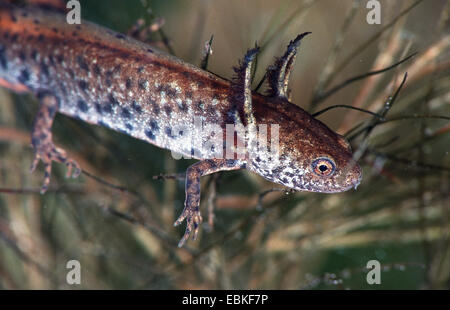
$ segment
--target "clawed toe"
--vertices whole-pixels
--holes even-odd
[[[178,243],[178,247],[182,247],[188,239],[191,232],[194,231],[193,240],[197,240],[200,225],[202,221],[202,217],[198,207],[194,208],[190,207],[185,207],[183,212],[175,222],[173,226],[179,226],[186,218],[186,228],[185,232],[183,236]]]
[[[66,177],[69,178],[69,177],[76,178],[81,174],[81,169],[77,163],[73,160],[68,159],[66,163],[67,168]]]
[[[53,161],[66,164],[67,170],[66,177],[71,177],[75,178],[79,176],[81,172],[81,170],[77,162],[67,157],[65,151],[61,149],[54,147],[53,144],[48,144],[46,145],[41,145],[35,148],[35,155],[32,163],[30,168],[30,172],[34,172],[39,162],[42,161],[44,168],[44,180],[40,192],[42,194],[46,192],[50,183],[52,164]]]

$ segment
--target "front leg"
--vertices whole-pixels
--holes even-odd
[[[194,230],[193,240],[197,238],[199,227],[202,221],[201,213],[199,208],[200,200],[200,186],[201,188],[200,177],[217,172],[222,171],[236,170],[245,168],[245,163],[239,160],[213,159],[206,160],[200,161],[192,165],[187,169],[186,173],[185,196],[186,194],[184,210],[174,224],[174,226],[179,226],[186,218],[187,224],[186,229],[182,239],[178,242],[178,247],[182,247],[189,237],[192,230]]]
[[[33,162],[30,169],[33,172],[41,160],[44,166],[44,180],[43,185],[41,188],[41,194],[45,193],[48,187],[50,181],[52,160],[63,163],[68,167],[67,176],[71,175],[73,169],[73,177],[77,177],[81,171],[77,163],[73,160],[67,157],[66,152],[62,149],[56,147],[53,143],[51,129],[58,107],[58,98],[48,92],[37,95],[40,101],[40,106],[36,117],[34,123],[31,136],[31,143],[35,153]]]

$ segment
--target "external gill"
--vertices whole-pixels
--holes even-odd
[[[285,53],[281,58],[277,58],[274,64],[267,69],[267,73],[269,84],[268,96],[279,97],[289,99],[289,95],[288,86],[290,74],[297,54],[297,50],[300,44],[301,40],[312,32],[306,32],[299,35],[292,41],[290,43]]]

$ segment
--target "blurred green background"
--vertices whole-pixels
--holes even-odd
[[[272,189],[276,186],[246,171],[229,172],[202,178],[202,208],[204,223],[198,240],[181,249],[175,247],[185,227],[174,228],[173,223],[181,211],[184,198],[184,180],[157,180],[154,176],[184,172],[193,160],[174,160],[167,151],[112,131],[58,115],[53,130],[54,140],[78,161],[86,173],[74,180],[64,178],[65,166],[54,164],[50,191],[44,195],[37,194],[43,178],[42,166],[32,175],[28,170],[33,156],[28,136],[37,107],[37,100],[28,94],[19,96],[0,88],[0,288],[9,289],[450,289],[449,225],[450,117],[449,1],[381,1],[381,25],[368,25],[366,0],[242,1],[217,0],[209,1],[138,1],[81,1],[83,18],[125,33],[142,17],[148,26],[163,18],[163,32],[154,32],[149,39],[150,44],[166,50],[160,35],[166,35],[175,55],[199,66],[205,42],[214,34],[213,50],[207,69],[229,79],[232,75],[232,67],[256,41],[262,48],[255,75],[255,86],[274,59],[299,32],[311,31],[312,35],[303,40],[291,80],[292,101],[308,111],[317,111],[336,104],[347,104],[381,113],[389,96],[394,93],[406,71],[410,76],[386,117],[390,122],[378,123],[370,115],[346,109],[333,109],[317,117],[339,133],[345,134],[358,125],[348,136],[364,170],[364,180],[357,190],[339,194],[289,193]],[[352,84],[322,101],[317,101],[323,93],[351,77],[386,67],[414,52],[419,52],[413,59],[392,70]],[[74,259],[81,262],[82,284],[73,286],[66,284],[66,262]],[[381,285],[368,285],[366,263],[374,259],[381,263]],[[215,208],[214,228],[208,225],[208,208]],[[370,125],[374,127],[366,139],[364,132],[353,134]]]

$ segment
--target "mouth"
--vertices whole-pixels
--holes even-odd
[[[354,190],[358,190],[357,189],[360,183],[360,181],[358,182],[356,182],[353,187]]]
[[[352,189],[356,190],[361,182],[362,180],[362,170],[361,168],[357,163],[354,167],[354,169],[348,177],[347,179],[346,186],[345,186],[340,190],[338,191],[343,192]]]

